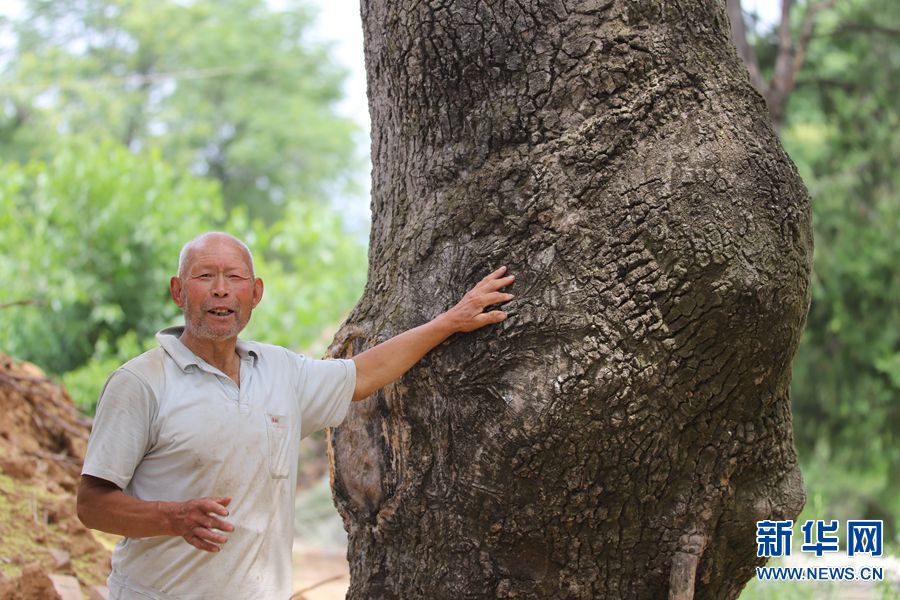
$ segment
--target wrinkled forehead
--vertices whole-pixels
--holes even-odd
[[[198,267],[214,268],[224,270],[240,270],[252,275],[253,269],[252,258],[248,250],[241,244],[235,240],[225,236],[209,235],[194,240],[186,247],[181,270],[186,273]]]

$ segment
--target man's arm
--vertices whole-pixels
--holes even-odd
[[[487,325],[499,323],[507,318],[507,314],[499,310],[484,312],[486,306],[507,302],[515,297],[511,294],[498,291],[514,282],[514,276],[502,276],[507,267],[501,267],[476,284],[454,307],[429,322],[398,335],[352,358],[356,367],[356,385],[353,396],[354,401],[364,399],[377,390],[399,378],[426,354],[453,334],[459,332],[470,332]]]
[[[157,536],[181,536],[190,544],[204,551],[218,552],[227,539],[221,532],[232,532],[234,526],[212,515],[228,516],[227,506],[232,499],[228,497],[204,497],[181,502],[144,501],[126,494],[112,482],[88,475],[82,475],[77,495],[77,515],[86,527],[133,538]]]

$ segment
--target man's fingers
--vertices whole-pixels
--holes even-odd
[[[484,295],[481,300],[482,307],[502,303],[507,302],[515,298],[513,294],[498,292],[492,292]]]
[[[504,311],[495,310],[477,316],[474,320],[478,328],[488,325],[499,323],[505,320],[508,315]]]
[[[216,532],[209,528],[203,527],[196,527],[191,531],[195,536],[207,542],[218,544],[223,544],[227,542],[227,537],[221,533]]]
[[[501,277],[496,279],[492,279],[485,282],[485,288],[490,291],[495,291],[507,286],[513,283],[515,279],[515,275],[507,275],[509,276]]]
[[[216,497],[218,498],[213,498],[216,502],[224,507],[227,507],[230,503],[232,499],[231,497]]]
[[[483,278],[482,281],[488,281],[495,278],[505,272],[507,268],[505,265],[503,265]]]
[[[219,552],[220,547],[203,539],[194,533],[191,533],[183,537],[186,542],[199,549],[210,552]]]
[[[209,552],[219,552],[220,548],[214,545],[203,541],[196,537],[192,537],[188,542],[195,547],[202,550]]]
[[[213,513],[224,516],[228,516],[229,512],[225,507],[229,503],[231,499],[227,497],[222,497],[220,498],[202,498],[198,504],[201,511],[205,513]]]
[[[480,280],[476,286],[486,284],[491,282],[496,281],[507,271],[507,267],[504,265],[495,270],[484,277]]]
[[[230,532],[234,529],[231,524],[217,518],[208,516],[198,522],[209,530],[216,529],[221,531]]]

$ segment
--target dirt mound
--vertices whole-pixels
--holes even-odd
[[[51,574],[75,576],[84,586],[103,583],[109,571],[110,550],[78,521],[75,511],[75,494],[91,422],[78,413],[64,388],[50,380],[34,365],[16,361],[0,352],[0,541],[0,598],[49,597],[44,589]]]

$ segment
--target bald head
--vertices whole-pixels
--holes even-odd
[[[251,275],[255,278],[255,271],[252,253],[246,244],[242,241],[229,233],[218,231],[214,231],[204,233],[187,242],[180,251],[178,265],[178,275],[181,279],[185,277],[193,255],[195,251],[209,244],[224,243],[233,244],[240,249],[246,258],[246,262],[250,269]]]
[[[207,344],[232,343],[247,324],[253,310],[263,297],[263,281],[255,277],[252,256],[246,245],[232,235],[222,232],[209,232],[201,235],[186,244],[179,255],[179,276],[170,278],[170,294],[173,300],[184,312],[185,326],[181,339],[190,348],[195,349]]]

